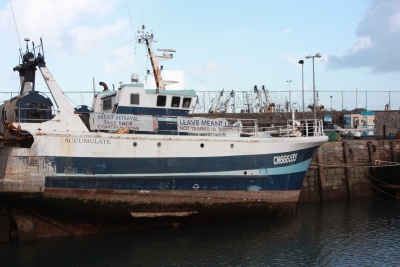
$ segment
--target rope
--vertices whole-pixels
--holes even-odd
[[[64,94],[75,106],[78,106],[68,95]]]
[[[389,201],[385,199],[377,197],[373,195],[366,194],[365,192],[355,189],[353,190],[356,191],[366,196],[374,198],[388,203],[398,206],[400,206],[400,204],[395,203],[391,201]],[[388,196],[392,197],[397,198],[391,195]]]
[[[360,177],[374,188],[383,193],[397,200],[400,200],[400,198],[397,197],[390,194],[386,192],[374,185],[366,179],[358,172],[355,169],[354,164],[353,166],[343,165],[342,164],[336,165],[332,165],[321,163],[313,163],[310,165],[319,166],[340,167],[345,168],[349,168],[353,169],[355,174],[360,176]],[[354,190],[363,194],[367,196],[375,198],[379,200],[387,202],[395,205],[400,206],[400,204],[395,203],[372,195],[372,196],[356,189],[354,189]],[[395,165],[375,166],[356,166],[359,167],[363,168],[380,167],[390,167],[399,166],[399,164]],[[382,181],[374,177],[368,173],[364,171],[364,174],[366,174],[373,179],[381,183],[389,185],[389,184]],[[350,190],[350,187],[346,185],[346,188],[347,186]],[[314,171],[318,171],[315,168]]]
[[[351,168],[355,169],[354,168],[354,165],[332,165],[320,163],[314,163],[310,165],[319,165],[333,167]],[[394,165],[376,166],[373,165],[369,166],[358,166],[356,167],[363,168],[373,168],[388,167],[392,167],[399,166],[400,164],[396,164],[398,165]],[[378,178],[373,177],[373,176],[366,172],[363,172],[375,180],[381,183],[388,185],[391,185],[387,183],[378,179]]]
[[[317,163],[311,163],[311,167],[313,165],[321,165],[329,167],[339,167],[346,168],[354,166],[354,165],[337,164],[333,164]],[[399,166],[400,165],[398,162],[397,164],[383,165],[360,165],[356,167],[370,168],[372,167],[375,168],[388,167],[392,167]]]
[[[361,173],[356,172],[355,168],[351,168],[354,170],[355,174],[359,175],[359,176],[373,187],[383,193],[387,195],[396,199],[396,200],[400,200],[400,198],[398,198],[389,194],[390,193],[387,193],[374,185],[363,177],[363,176],[359,174]],[[368,174],[370,176],[375,179],[379,181],[379,180]],[[365,171],[364,174],[366,173]],[[395,204],[398,205],[400,204]]]

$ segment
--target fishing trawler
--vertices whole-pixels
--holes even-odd
[[[116,90],[109,90],[105,83],[100,82],[104,89],[94,95],[92,107],[81,106],[74,108],[50,72],[45,61],[42,39],[39,46],[26,49],[20,56],[20,64],[13,69],[20,75],[20,94],[1,105],[0,146],[0,203],[4,210],[15,223],[19,236],[32,237],[45,222],[66,233],[77,234],[165,225],[172,225],[257,217],[291,212],[295,210],[304,178],[316,149],[329,139],[323,132],[322,120],[289,121],[287,127],[274,134],[260,131],[256,120],[226,119],[210,119],[206,117],[193,117],[188,115],[196,99],[195,90],[167,90],[166,86],[175,82],[163,80],[161,61],[173,58],[174,49],[159,49],[164,55],[155,55],[152,46],[154,35],[146,32],[143,25],[136,42],[146,45],[152,67],[156,88],[147,90],[134,73],[131,77],[131,83],[123,84]],[[41,72],[52,99],[36,90],[35,83],[35,72],[37,68]]]

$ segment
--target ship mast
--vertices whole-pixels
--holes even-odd
[[[158,51],[162,51],[164,52],[162,56],[158,56],[154,55],[153,49],[151,43],[158,41],[153,39],[154,37],[153,33],[149,34],[149,32],[145,33],[145,25],[142,25],[142,31],[138,30],[139,35],[138,43],[146,44],[148,54],[150,58],[150,60],[152,67],[156,85],[156,89],[160,89],[165,90],[167,85],[177,83],[177,81],[164,81],[162,78],[161,71],[163,70],[163,66],[159,67],[159,62],[174,58],[172,53],[177,51],[173,49],[157,49]],[[147,74],[150,74],[150,70],[147,70]]]

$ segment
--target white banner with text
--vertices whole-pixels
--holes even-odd
[[[236,121],[235,123],[231,124],[225,119],[213,119],[198,117],[190,117],[192,118],[184,117],[178,117],[178,132],[201,133],[214,133],[218,134],[225,133],[240,133],[242,129],[242,125],[240,121]]]
[[[110,114],[90,113],[90,126],[91,130],[95,130],[116,131],[122,129],[126,129],[130,131],[155,131],[158,127],[158,123],[155,116],[147,115],[140,115],[118,114]]]

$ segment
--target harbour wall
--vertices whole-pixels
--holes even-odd
[[[328,142],[322,145],[315,153],[303,183],[302,190],[300,195],[299,202],[327,201],[341,199],[379,196],[383,194],[379,185],[381,183],[375,173],[375,168],[380,168],[387,162],[397,162],[400,158],[400,140],[347,140],[338,142]]]

